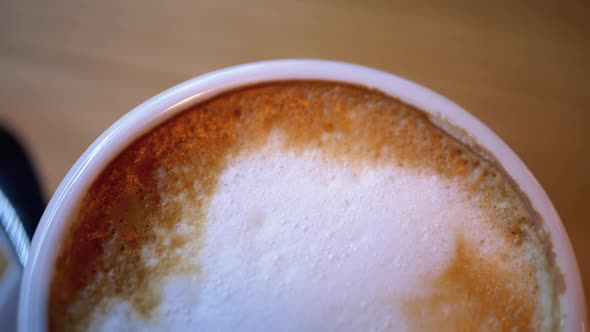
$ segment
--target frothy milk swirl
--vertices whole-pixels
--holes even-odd
[[[156,187],[126,194],[111,194],[125,199],[97,208],[110,211],[101,217],[112,222],[103,241],[95,272],[69,300],[65,319],[54,318],[55,323],[98,331],[126,330],[305,331],[349,330],[353,331],[462,330],[553,329],[552,277],[544,248],[524,204],[503,175],[449,136],[439,136],[437,128],[405,108],[399,102],[366,90],[323,83],[289,83],[277,86],[255,88],[224,97],[194,112],[194,130],[197,139],[189,135],[173,144],[183,144],[225,130],[216,124],[233,123],[226,142],[208,151],[187,147],[175,163],[167,164],[165,148],[147,175]],[[323,114],[330,122],[317,124],[317,108],[331,112],[342,108],[342,114]],[[219,120],[197,120],[212,108]],[[129,232],[121,225],[140,215]],[[120,280],[126,288],[137,284],[136,292],[116,288]],[[152,203],[158,213],[139,213]],[[248,115],[266,107],[267,116]],[[199,125],[212,129],[199,137]],[[145,223],[150,230],[144,234],[136,228]],[[357,109],[383,114],[378,119]],[[174,124],[160,133],[175,134]],[[123,189],[143,181],[143,174]],[[141,160],[142,154],[136,152],[130,160]],[[151,198],[149,189],[158,193],[157,200]],[[213,176],[202,169],[217,169]],[[368,133],[390,127],[388,132]],[[131,264],[144,271],[139,275]],[[449,164],[436,165],[442,159]]]

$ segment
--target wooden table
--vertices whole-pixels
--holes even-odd
[[[590,287],[590,92],[590,3],[586,1],[544,3],[537,1],[526,3],[487,1],[480,2],[416,1],[400,4],[385,0],[213,1],[62,1],[31,2],[7,0],[0,2],[0,124],[11,127],[27,145],[41,175],[45,194],[49,197],[70,167],[91,142],[112,123],[135,106],[160,91],[189,78],[212,70],[245,62],[276,58],[323,58],[359,63],[392,72],[433,88],[469,110],[501,136],[524,160],[548,192],[563,219],[574,245],[586,285]]]

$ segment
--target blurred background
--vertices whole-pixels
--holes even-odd
[[[24,143],[39,175],[44,197],[49,199],[66,172],[94,139],[121,116],[146,99],[177,83],[209,71],[246,62],[278,58],[322,58],[363,64],[397,74],[436,90],[464,107],[489,126],[514,149],[540,181],[557,207],[573,243],[586,287],[590,289],[590,24],[590,2],[586,0],[570,1],[467,1],[306,0],[265,0],[137,1],[133,0],[73,1],[56,0],[43,2],[4,0],[0,2],[0,126],[8,127]]]

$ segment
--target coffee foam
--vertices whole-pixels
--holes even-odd
[[[89,191],[78,222],[62,248],[52,287],[52,329],[68,327],[108,330],[115,326],[133,329],[180,329],[393,330],[547,328],[555,327],[549,313],[556,310],[546,251],[531,215],[509,180],[491,164],[431,124],[422,113],[377,92],[335,84],[302,82],[249,88],[217,98],[186,112],[142,138],[111,163]],[[547,321],[537,325],[542,315]]]
[[[467,195],[459,182],[442,178],[429,171],[406,170],[397,166],[379,167],[332,162],[321,150],[285,151],[271,145],[254,154],[243,156],[230,162],[220,178],[217,191],[213,194],[207,216],[203,245],[189,242],[180,248],[183,257],[201,268],[198,274],[165,277],[157,286],[161,295],[160,304],[148,320],[143,319],[126,300],[108,299],[90,322],[91,330],[109,330],[113,327],[135,330],[150,328],[180,330],[280,330],[291,331],[314,330],[405,330],[413,325],[406,320],[414,302],[432,292],[428,276],[441,276],[454,261],[459,238],[477,248],[469,253],[499,274],[518,275],[517,270],[531,268],[531,258],[521,250],[517,250],[491,227],[490,216],[480,208],[478,198]],[[516,293],[527,298],[536,293],[534,274],[511,285],[498,284],[488,277],[478,282],[481,292],[498,292],[497,300],[508,306],[517,306],[524,313],[520,317],[509,311],[489,314],[490,323],[479,327],[497,327],[503,319],[527,328],[535,307],[521,298],[512,298]],[[448,311],[478,309],[480,297],[470,299],[454,298],[446,304]],[[188,232],[198,220],[184,219],[178,227]],[[182,196],[169,199],[180,200],[188,209],[195,204]],[[469,267],[459,266],[462,272],[469,273]],[[475,323],[482,324],[484,317],[477,317]],[[158,258],[146,254],[146,261]]]

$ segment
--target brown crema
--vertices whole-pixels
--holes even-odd
[[[84,195],[60,247],[51,284],[49,307],[50,331],[83,330],[96,306],[106,298],[126,298],[141,315],[148,317],[159,303],[159,295],[150,284],[170,274],[201,273],[198,264],[186,264],[175,249],[190,241],[194,243],[202,240],[209,200],[229,159],[237,154],[255,150],[266,142],[272,131],[284,133],[284,150],[302,151],[308,148],[320,148],[336,161],[357,161],[386,165],[391,163],[410,169],[428,169],[442,177],[461,181],[469,195],[480,195],[482,209],[497,221],[493,226],[518,250],[524,251],[523,242],[543,249],[537,264],[551,266],[550,247],[544,245],[546,238],[526,200],[490,157],[476,147],[467,146],[433,124],[426,114],[400,101],[373,90],[339,83],[295,81],[251,86],[228,92],[192,107],[155,128],[129,145],[101,172]],[[443,273],[425,280],[425,287],[433,290],[432,294],[404,300],[406,316],[417,323],[409,325],[416,330],[448,329],[465,330],[493,327],[503,330],[538,330],[541,311],[535,265],[523,266],[521,271],[503,271],[496,261],[486,261],[479,256],[477,244],[469,243],[459,232],[453,260]],[[173,232],[183,214],[181,205],[167,198],[182,193],[187,195],[201,219],[196,235]],[[152,246],[160,259],[159,264],[147,264],[142,258],[142,247]],[[508,202],[508,206],[498,209],[497,201]],[[451,306],[461,309],[448,312],[442,310]],[[550,312],[557,312],[557,305],[553,304]]]

